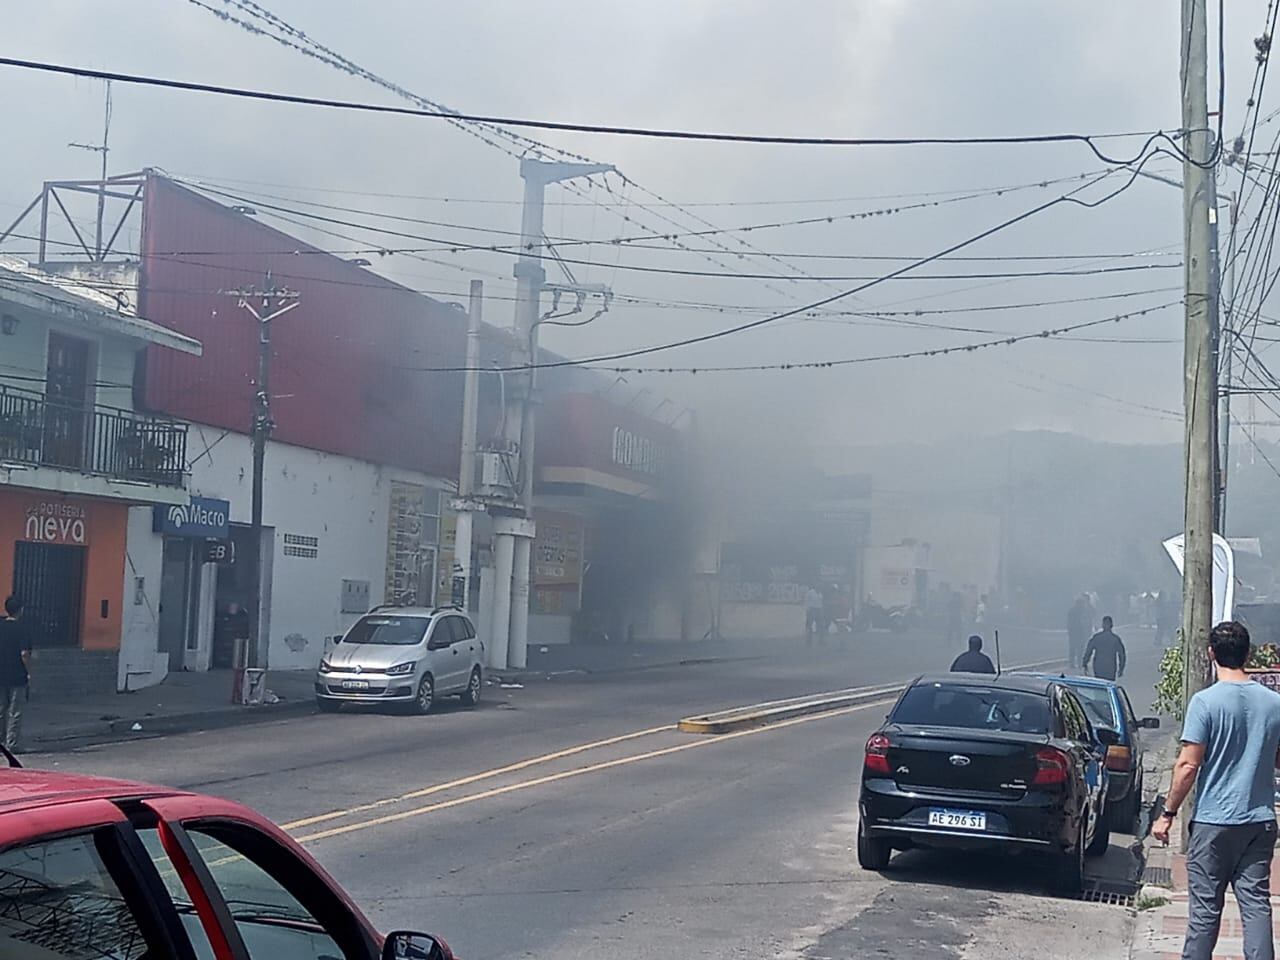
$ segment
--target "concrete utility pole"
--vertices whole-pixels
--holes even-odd
[[[1212,233],[1216,210],[1213,204],[1213,157],[1216,145],[1208,124],[1207,89],[1207,37],[1205,0],[1182,0],[1180,41],[1183,145],[1186,155],[1183,174],[1184,196],[1185,329],[1184,336],[1185,481],[1182,640],[1184,659],[1184,697],[1188,699],[1207,683],[1206,645],[1212,617],[1212,538],[1215,511],[1216,367],[1214,355]]]
[[[473,279],[470,283],[466,353],[460,465],[458,495],[452,506],[458,512],[454,552],[450,600],[466,611],[469,607],[472,573],[472,555],[474,514],[485,510],[484,504],[474,499],[475,487],[474,479],[477,454],[477,442],[480,348],[483,295],[483,281]]]
[[[511,398],[516,409],[508,410],[507,436],[519,444],[519,501],[525,523],[495,526],[495,558],[497,562],[497,598],[494,616],[495,641],[503,632],[500,615],[504,604],[500,597],[507,588],[503,567],[509,550],[511,557],[511,580],[506,603],[509,615],[508,665],[522,669],[527,663],[530,561],[533,535],[533,500],[535,433],[534,415],[538,321],[545,271],[542,266],[544,241],[543,220],[545,186],[553,183],[615,170],[611,165],[543,161],[522,158],[520,170],[524,183],[520,255],[514,267],[517,289],[514,329],[518,365],[529,365],[522,388]]]
[[[259,323],[259,349],[254,411],[251,433],[253,446],[251,526],[249,569],[249,601],[250,637],[245,666],[252,668],[266,664],[266,646],[260,630],[261,619],[263,487],[266,444],[271,432],[269,381],[271,338],[271,325],[274,320],[300,305],[300,293],[283,288],[277,288],[268,270],[263,288],[226,291],[229,295],[236,296],[240,307],[247,310]]]

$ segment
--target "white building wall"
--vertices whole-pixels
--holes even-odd
[[[443,479],[272,441],[268,446],[264,484],[264,525],[272,529],[268,668],[278,670],[315,668],[323,654],[325,637],[344,632],[359,615],[341,613],[341,588],[343,579],[369,580],[371,605],[384,601],[391,481],[403,481],[437,489],[447,489]],[[249,524],[251,509],[251,444],[250,437],[192,424],[187,453],[192,460],[190,493],[230,500],[232,524]],[[301,557],[284,554],[286,533],[317,538],[317,557]],[[201,631],[201,651],[192,668],[207,664],[211,631]]]
[[[168,673],[168,654],[158,652],[159,617],[162,553],[162,538],[152,533],[152,506],[137,506],[129,508],[127,532],[121,643],[118,665],[117,690],[135,690],[162,681]]]

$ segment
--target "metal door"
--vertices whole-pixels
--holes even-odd
[[[14,560],[13,593],[24,601],[24,618],[29,624],[35,646],[74,647],[79,646],[84,600],[84,578],[86,547],[36,543],[20,541],[15,544]]]

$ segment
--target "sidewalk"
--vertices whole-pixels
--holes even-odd
[[[1186,857],[1181,848],[1181,835],[1175,830],[1168,848],[1156,844],[1150,837],[1146,837],[1147,875],[1165,889],[1149,886],[1143,888],[1143,896],[1158,895],[1167,899],[1166,904],[1138,912],[1129,960],[1181,960],[1188,910]],[[1228,889],[1219,941],[1213,956],[1214,960],[1243,960],[1242,932],[1239,911],[1232,894]],[[1271,877],[1273,919],[1273,935],[1280,923],[1280,860],[1273,862]],[[1177,744],[1175,740],[1162,762],[1158,796],[1161,801],[1169,785],[1173,755]]]
[[[276,703],[248,706],[231,704],[232,674],[228,669],[200,673],[172,672],[163,683],[134,692],[109,694],[73,700],[55,699],[42,695],[38,684],[23,709],[23,748],[30,752],[54,751],[96,742],[148,737],[197,729],[210,729],[304,714],[314,710],[314,670],[268,672],[267,687],[278,699]]]
[[[1171,855],[1171,866],[1173,887],[1169,904],[1143,914],[1131,956],[1132,960],[1177,960],[1181,957],[1188,910],[1185,855],[1178,853]],[[1219,942],[1213,956],[1217,960],[1243,960],[1242,933],[1238,908],[1232,895],[1228,892]],[[1280,891],[1280,861],[1272,865],[1271,886],[1273,891]],[[1273,934],[1280,923],[1280,896],[1273,896],[1271,900],[1274,913]]]

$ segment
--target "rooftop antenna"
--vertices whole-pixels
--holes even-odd
[[[99,183],[94,254],[95,260],[101,261],[104,257],[103,248],[103,229],[108,166],[109,136],[112,112],[111,80],[105,80],[104,120],[102,141],[100,145],[72,142],[67,146],[99,153],[101,157],[101,178]]]

